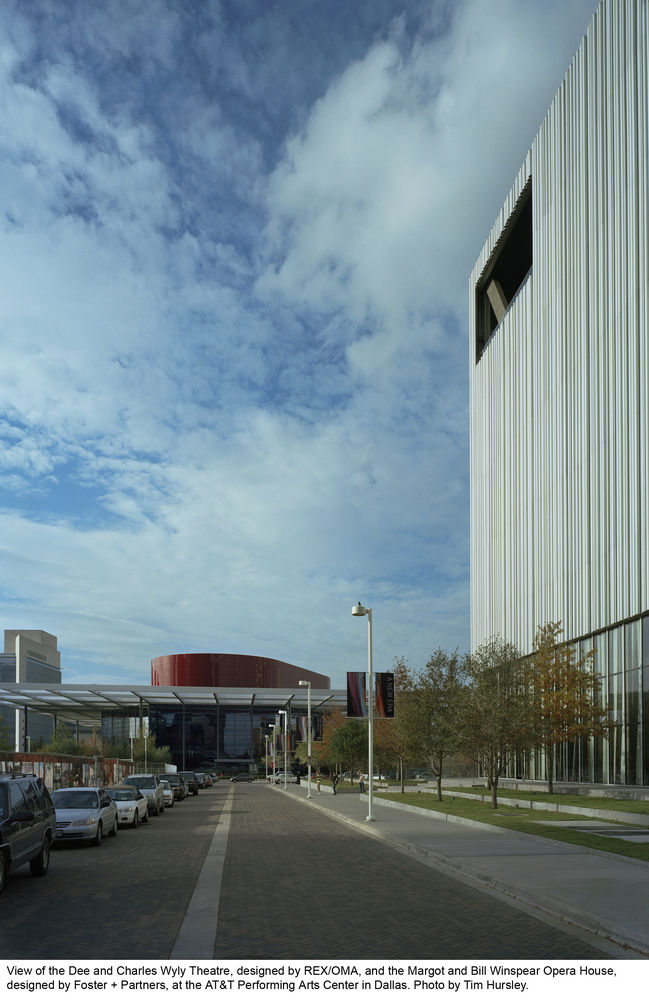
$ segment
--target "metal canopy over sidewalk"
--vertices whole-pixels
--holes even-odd
[[[300,688],[188,687],[170,687],[123,685],[89,685],[0,683],[0,704],[45,714],[51,714],[64,721],[83,721],[88,724],[100,724],[102,712],[121,710],[126,714],[137,715],[143,706],[175,704],[190,707],[210,706],[241,707],[262,711],[290,704],[292,712],[307,714],[307,698],[305,690]],[[346,692],[339,690],[311,690],[312,710],[328,708],[345,704]]]

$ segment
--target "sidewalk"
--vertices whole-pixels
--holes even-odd
[[[602,937],[626,949],[630,958],[649,958],[649,863],[466,821],[442,818],[437,814],[373,797],[374,822],[367,822],[368,796],[351,791],[333,795],[327,786],[319,796],[313,781],[311,799],[307,799],[307,785],[305,781],[298,785],[268,789],[269,794],[289,795],[309,808],[322,810],[338,820],[348,824],[435,868],[478,888],[494,890],[529,906],[540,915],[550,916]]]

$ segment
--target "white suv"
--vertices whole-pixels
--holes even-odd
[[[148,806],[149,814],[157,815],[165,810],[163,786],[160,783],[160,776],[152,774],[131,774],[123,779],[123,784],[138,788],[141,792],[148,800]]]

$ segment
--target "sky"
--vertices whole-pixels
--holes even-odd
[[[0,15],[0,628],[42,629],[58,636],[64,683],[148,684],[152,657],[179,652],[247,653],[280,659],[329,675],[335,688],[367,662],[367,626],[350,611],[357,600],[373,608],[374,667],[386,671],[399,656],[417,670],[436,648],[469,648],[468,275],[596,7],[595,0],[152,0],[50,0],[5,0]]]

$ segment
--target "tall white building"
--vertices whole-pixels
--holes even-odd
[[[570,779],[649,785],[649,246],[649,0],[604,0],[600,5],[537,134],[476,263],[470,282],[471,484],[471,627],[473,647],[497,633],[529,653],[537,625],[561,620],[564,638],[596,651],[596,667],[620,725],[609,741],[565,749],[559,775]]]

